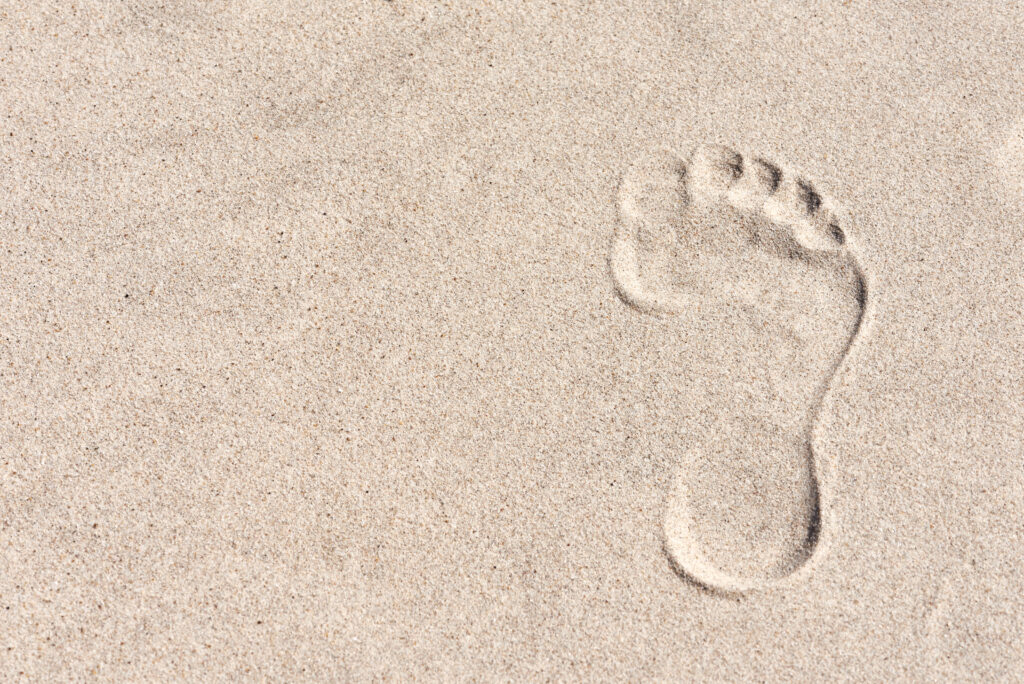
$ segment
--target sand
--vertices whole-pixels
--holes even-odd
[[[1016,681],[1024,670],[1024,468],[1024,9],[1017,3],[794,2],[446,3],[417,0],[250,2],[3,2],[0,14],[0,680],[331,680]]]

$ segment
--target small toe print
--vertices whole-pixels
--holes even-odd
[[[812,215],[817,212],[822,203],[822,198],[807,181],[799,180],[796,183],[799,199],[802,204],[802,208],[807,214]]]
[[[756,178],[757,185],[765,190],[767,195],[773,193],[778,189],[782,176],[781,170],[775,165],[760,159],[755,159],[750,165],[750,172],[752,176]]]
[[[800,224],[808,220],[811,215],[820,207],[821,198],[806,181],[784,174],[776,191],[765,204],[764,211],[773,221],[788,224]]]
[[[835,251],[843,248],[846,242],[846,237],[841,227],[841,219],[831,207],[821,206],[811,218],[793,223],[793,233],[797,240],[806,248],[817,251]]]
[[[845,235],[837,221],[831,219],[826,226],[826,234],[830,236],[838,246],[845,244]]]

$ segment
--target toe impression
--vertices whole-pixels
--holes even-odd
[[[728,195],[730,202],[738,208],[749,211],[759,211],[778,188],[782,177],[781,169],[761,159],[754,159],[744,164],[740,178],[730,187]]]
[[[719,200],[728,193],[731,186],[743,175],[743,157],[731,148],[718,145],[700,145],[695,150],[688,164],[688,180],[696,201],[703,203],[711,203]]]
[[[814,188],[810,183],[798,177],[785,176],[781,179],[777,192],[765,203],[764,212],[773,221],[791,226],[794,237],[804,247],[814,250],[834,251],[842,247],[845,241],[845,236],[841,228],[838,213]]]

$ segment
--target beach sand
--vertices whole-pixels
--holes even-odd
[[[884,681],[1019,680],[1024,664],[1024,11],[1018,3],[742,2],[509,3],[365,2],[11,2],[0,4],[0,672],[2,680],[469,680]]]

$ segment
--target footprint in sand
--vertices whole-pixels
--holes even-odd
[[[832,531],[829,495],[811,444],[813,427],[829,384],[857,334],[865,311],[866,281],[853,253],[844,216],[806,180],[773,163],[719,146],[701,145],[686,160],[669,151],[651,152],[625,174],[619,193],[620,218],[610,260],[611,273],[620,298],[640,313],[663,317],[686,313],[689,321],[708,320],[712,309],[735,312],[728,331],[707,332],[708,345],[738,345],[737,365],[732,374],[740,400],[719,408],[733,413],[711,443],[682,456],[668,499],[664,522],[664,548],[676,570],[709,589],[737,594],[774,585],[805,574],[824,554]],[[748,379],[756,375],[765,379],[752,394]],[[782,501],[790,502],[786,511],[773,510]]]

